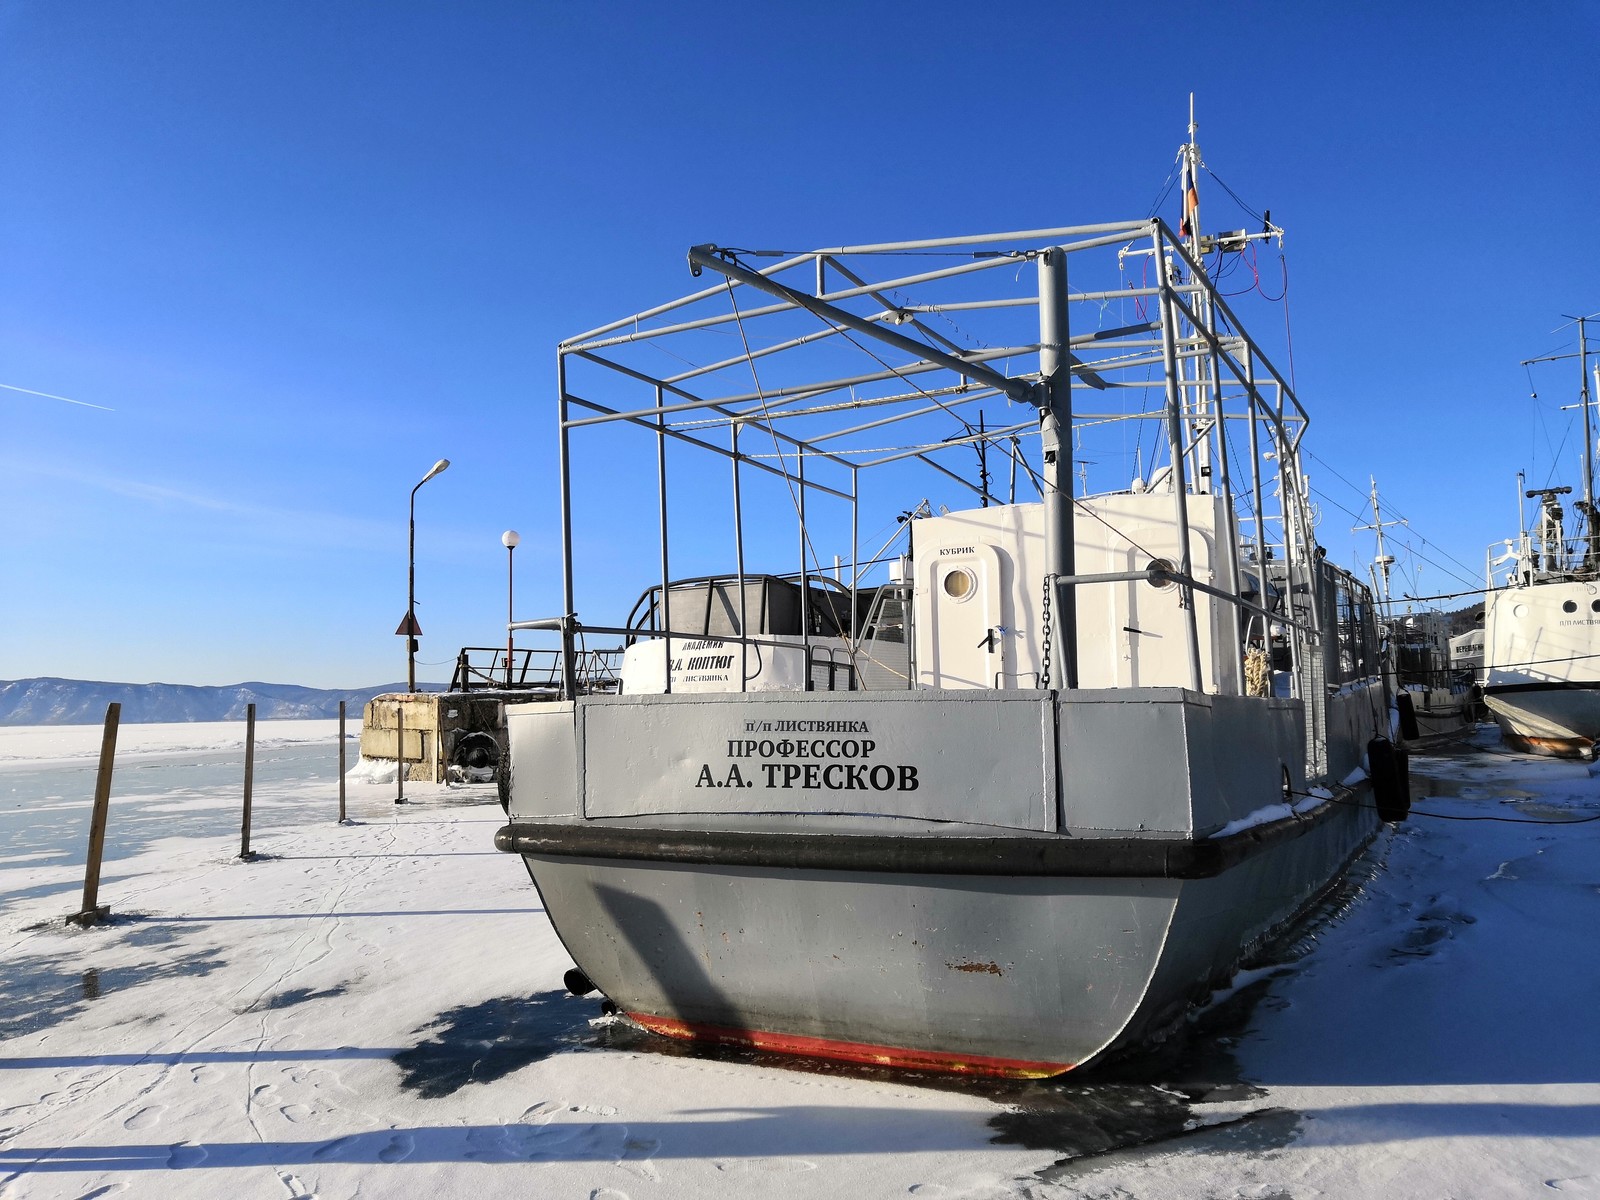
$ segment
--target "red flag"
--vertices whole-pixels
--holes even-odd
[[[1182,179],[1183,183],[1183,209],[1179,232],[1181,236],[1188,237],[1194,233],[1195,219],[1198,209],[1198,194],[1191,164],[1186,155],[1184,163]]]

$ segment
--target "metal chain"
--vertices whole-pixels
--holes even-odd
[[[1040,687],[1044,690],[1049,690],[1051,673],[1052,623],[1052,611],[1051,604],[1052,584],[1057,576],[1047,573],[1044,577],[1043,606],[1043,624],[1042,628],[1043,644],[1042,666]]]

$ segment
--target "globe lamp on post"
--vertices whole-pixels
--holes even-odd
[[[408,606],[406,615],[397,631],[407,638],[408,680],[408,693],[416,693],[415,658],[418,637],[422,634],[415,617],[415,496],[421,486],[448,468],[450,463],[449,459],[439,459],[410,492],[410,506],[408,554]]]
[[[514,550],[520,543],[520,536],[515,530],[508,530],[502,534],[501,541],[508,551],[508,586],[506,676],[506,684],[508,688],[512,685],[512,680],[514,649],[514,632],[510,627],[514,619],[513,599],[514,581]]]

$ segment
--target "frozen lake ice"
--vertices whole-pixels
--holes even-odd
[[[0,1197],[585,1196],[600,1200],[752,1195],[1016,1198],[1600,1195],[1600,956],[1592,952],[1600,895],[1600,785],[1586,766],[1502,755],[1494,744],[1415,761],[1419,816],[1380,837],[1335,901],[1164,1048],[1105,1070],[1032,1085],[990,1085],[696,1050],[646,1037],[560,988],[567,959],[519,862],[491,848],[502,815],[491,790],[407,785],[413,804],[394,806],[392,785],[351,783],[352,825],[337,826],[332,722],[258,751],[283,755],[281,773],[259,773],[258,863],[237,861],[235,731],[159,726],[128,741],[129,785],[113,809],[131,828],[101,889],[117,920],[85,931],[61,923],[76,902],[82,866],[8,809],[0,862]],[[68,831],[67,807],[87,808],[99,731],[76,749],[49,734],[0,736],[0,784],[34,796],[44,826]]]

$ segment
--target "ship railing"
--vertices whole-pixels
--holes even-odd
[[[453,692],[508,691],[553,697],[620,692],[623,647],[588,649],[579,644],[576,638],[563,637],[563,647],[517,647],[508,652],[506,647],[463,647],[458,655],[450,687]],[[512,627],[550,629],[548,622],[524,622]]]
[[[1516,539],[1503,539],[1490,543],[1486,551],[1486,578],[1491,588],[1500,583],[1512,585],[1594,578],[1600,571],[1600,537],[1594,543],[1585,535],[1560,539],[1538,539],[1525,532]]]
[[[577,642],[583,635],[618,636],[632,640],[657,639],[670,643],[712,639],[726,644],[790,652],[805,651],[806,678],[812,681],[811,691],[853,691],[859,688],[859,671],[849,656],[842,662],[827,652],[833,648],[824,638],[805,644],[774,635],[765,637],[730,634],[708,634],[675,630],[581,624],[574,618],[549,618],[512,623],[510,629],[552,631],[561,633],[562,649],[548,651],[557,657],[558,669],[551,679],[561,697],[620,690],[620,667],[623,651],[584,652]],[[598,652],[608,655],[600,675],[594,675],[594,657]],[[847,639],[840,638],[841,647],[853,655],[856,646]],[[669,670],[666,691],[672,691]]]

